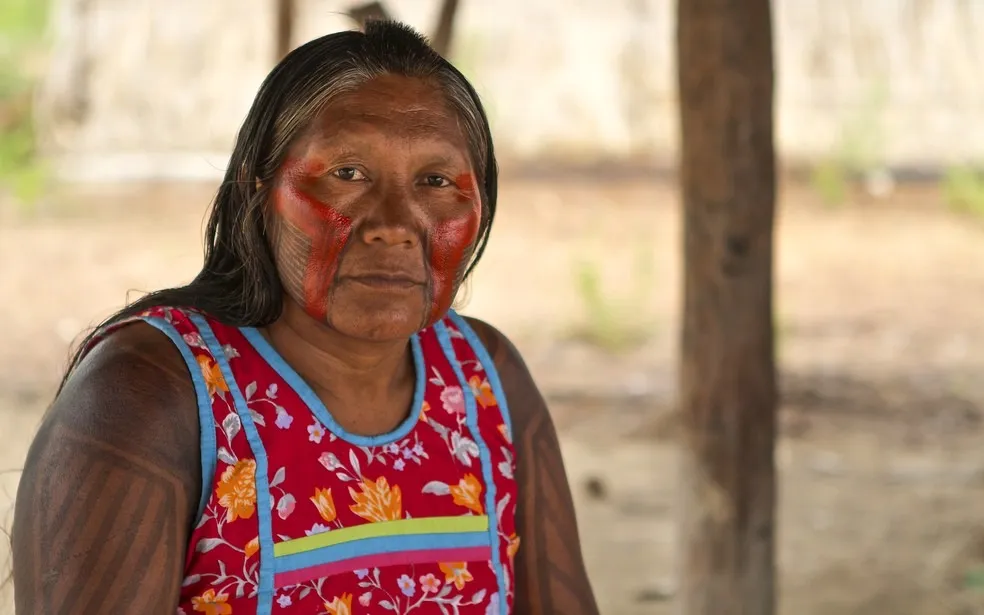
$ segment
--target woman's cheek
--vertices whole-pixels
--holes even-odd
[[[292,290],[301,294],[300,300],[306,312],[319,321],[327,321],[331,288],[337,273],[339,259],[350,237],[352,226],[351,219],[343,215],[330,205],[320,202],[289,182],[279,186],[275,199],[275,213],[287,232],[281,234],[281,259],[289,262],[280,262],[281,269],[288,270],[286,277],[295,286]]]
[[[471,199],[472,207],[466,214],[456,217],[442,220],[434,224],[429,234],[430,269],[432,278],[432,298],[428,324],[435,322],[450,308],[456,288],[478,235],[481,215],[480,204],[477,199]]]

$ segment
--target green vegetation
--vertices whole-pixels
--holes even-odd
[[[885,82],[874,83],[866,98],[853,114],[846,119],[841,128],[839,139],[831,155],[814,168],[811,178],[811,185],[828,206],[841,206],[847,199],[851,181],[858,176],[876,170],[883,162],[886,137],[880,118],[888,103],[888,88]]]
[[[7,192],[23,202],[32,202],[39,196],[44,185],[45,173],[37,157],[35,131],[32,112],[33,95],[37,74],[38,59],[43,51],[43,38],[47,20],[49,3],[43,0],[1,0],[0,5],[0,192]]]
[[[964,584],[965,588],[980,591],[984,591],[984,566],[978,566],[967,571],[964,578]]]
[[[585,311],[586,319],[574,336],[611,353],[618,353],[628,351],[643,343],[652,336],[655,324],[643,316],[650,303],[649,299],[655,290],[655,277],[654,258],[645,241],[641,240],[631,273],[632,283],[630,292],[614,293],[605,288],[602,271],[596,260],[582,260],[574,270],[576,288]]]
[[[971,216],[975,218],[984,219],[984,173],[975,170],[967,165],[948,169],[943,181],[943,191],[946,202],[949,208],[958,214]]]

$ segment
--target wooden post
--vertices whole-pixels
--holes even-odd
[[[434,34],[431,41],[431,45],[435,51],[446,58],[449,56],[453,39],[454,22],[459,4],[459,0],[443,0],[437,22],[434,29]]]
[[[293,27],[296,11],[296,4],[295,0],[277,0],[276,9],[276,52],[277,56],[275,61],[278,62],[288,54],[293,48]]]
[[[453,39],[454,24],[459,5],[459,0],[443,0],[431,41],[432,48],[444,57],[448,57]],[[374,1],[353,6],[346,14],[358,25],[360,29],[364,29],[367,21],[372,20],[389,20],[393,18],[382,2]]]
[[[677,49],[681,141],[681,171],[684,214],[684,295],[680,375],[680,400],[683,423],[679,614],[684,615],[771,615],[776,611],[774,546],[776,493],[774,457],[777,400],[774,355],[772,289],[774,209],[776,188],[773,128],[773,56],[770,0],[678,0]]]
[[[367,22],[371,20],[378,20],[387,21],[392,19],[388,11],[382,3],[375,1],[354,6],[346,13],[358,26],[363,31]]]

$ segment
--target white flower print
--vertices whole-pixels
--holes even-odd
[[[506,447],[499,447],[505,459],[497,464],[497,468],[502,476],[510,480],[514,480],[514,472],[513,468],[514,466],[511,453]]]
[[[241,421],[239,417],[236,413],[232,412],[227,415],[223,420],[221,425],[227,439],[227,442],[231,443],[233,439],[239,432],[241,428]]]
[[[489,603],[486,609],[486,615],[500,615],[499,602],[499,596],[497,593],[493,593],[490,597]]]
[[[323,533],[328,531],[332,528],[321,523],[315,523],[309,530],[305,530],[305,535],[310,536]]]
[[[196,333],[191,333],[185,334],[182,337],[185,343],[192,348],[207,349],[207,347],[203,339],[200,334]]]
[[[397,582],[400,589],[403,594],[408,597],[412,597],[415,592],[416,585],[413,579],[408,574],[404,574],[398,578]]]
[[[313,424],[308,426],[307,430],[309,434],[309,441],[316,443],[320,443],[325,434],[325,430],[321,424],[317,422]]]
[[[319,463],[329,471],[333,471],[343,467],[335,454],[326,452],[319,457]]]
[[[449,414],[465,414],[465,400],[463,391],[460,386],[448,386],[440,393],[440,398],[443,407]]]
[[[291,597],[287,594],[283,594],[278,597],[277,601],[278,605],[282,608],[287,608],[293,604]]]
[[[421,576],[419,580],[421,588],[424,593],[435,593],[441,588],[441,581],[433,574],[426,574],[428,575]]]
[[[419,466],[429,456],[419,440],[419,435],[415,431],[413,435],[396,442],[392,442],[384,445],[369,447],[358,447],[364,453],[367,466],[377,462],[383,465],[388,465],[391,461],[393,470],[402,471],[411,462]],[[339,469],[348,470],[334,455],[325,452],[318,461],[331,472]],[[351,454],[349,460],[355,475],[359,475],[358,460]]]
[[[277,417],[275,421],[276,426],[281,429],[289,429],[294,419],[284,408],[278,407],[276,410],[276,415]]]
[[[245,388],[245,397],[250,413],[257,425],[264,427],[266,426],[264,416],[258,409],[262,404],[267,404],[272,405],[276,416],[275,424],[281,429],[288,429],[293,422],[293,418],[284,407],[280,406],[276,400],[278,392],[278,385],[274,383],[269,384],[262,395],[258,394],[259,386],[258,382],[254,381],[248,384]]]
[[[293,495],[289,494],[286,494],[280,498],[276,506],[278,512],[278,516],[283,520],[286,520],[293,512],[296,506],[296,501]]]
[[[451,447],[452,453],[461,463],[467,467],[471,467],[472,462],[472,458],[479,458],[479,449],[476,443],[466,436],[461,435],[458,431],[451,432]]]

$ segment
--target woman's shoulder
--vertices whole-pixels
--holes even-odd
[[[482,344],[498,370],[517,371],[526,371],[526,366],[519,351],[509,338],[497,328],[487,322],[477,318],[466,316],[461,316],[462,320],[471,328],[475,335]]]
[[[186,362],[172,340],[159,329],[143,321],[137,320],[115,329],[97,342],[81,359],[68,377],[45,416],[41,431],[51,430],[49,437],[57,439],[76,439],[84,436],[91,445],[115,450],[156,465],[165,465],[194,486],[199,480],[199,425],[196,393]]]
[[[28,452],[16,498],[12,538],[15,582],[17,586],[18,612],[63,612],[58,602],[87,586],[139,579],[168,607],[166,595],[179,585],[186,540],[196,512],[201,488],[197,411],[192,382],[175,347],[163,333],[149,324],[134,322],[107,335],[86,354],[71,373],[46,414]]]
[[[539,417],[549,417],[549,412],[541,394],[520,352],[512,341],[496,327],[482,320],[471,317],[462,317],[466,324],[474,331],[475,335],[485,348],[498,374],[504,392],[509,402],[510,413],[513,418],[514,428],[520,435],[526,424]]]
[[[115,395],[132,395],[138,398],[161,389],[152,395],[167,394],[180,398],[183,392],[190,395],[189,399],[194,402],[194,391],[182,356],[174,341],[159,328],[141,319],[134,319],[119,325],[111,326],[97,333],[67,380],[59,398],[68,393],[69,389],[100,390],[104,388]]]

